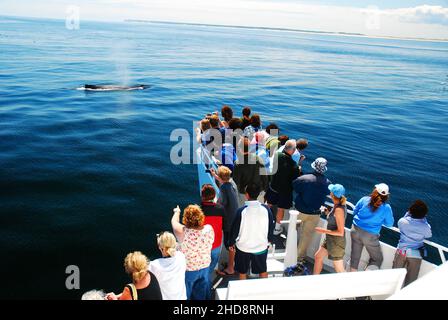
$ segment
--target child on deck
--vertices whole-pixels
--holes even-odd
[[[424,202],[420,200],[416,200],[410,207],[408,211],[398,222],[398,226],[401,234],[398,246],[393,263],[393,268],[407,268],[407,273],[404,284],[405,286],[417,279],[418,277],[423,256],[421,252],[424,245],[423,240],[432,236],[431,227],[427,221],[426,216],[428,212],[428,208]]]

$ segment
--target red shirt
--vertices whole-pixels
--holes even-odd
[[[205,220],[204,224],[208,224],[211,225],[214,231],[215,235],[214,241],[212,246],[212,250],[217,248],[221,246],[223,233],[222,232],[222,222],[224,214],[224,208],[221,206],[213,202],[202,202],[201,207],[203,211],[205,216]]]

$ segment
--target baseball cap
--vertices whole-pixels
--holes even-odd
[[[375,187],[378,193],[382,195],[388,195],[389,193],[389,189],[388,185],[384,183],[380,183],[380,184],[375,185]]]
[[[335,197],[340,198],[345,195],[345,188],[340,184],[330,184],[328,187],[328,189],[332,192]]]

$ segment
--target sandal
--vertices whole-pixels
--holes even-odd
[[[224,269],[222,270],[216,270],[216,273],[222,276],[231,276],[235,274],[235,272],[233,273],[229,273]]]

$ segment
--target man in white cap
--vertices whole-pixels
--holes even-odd
[[[314,231],[320,220],[320,208],[325,202],[327,196],[330,192],[328,187],[331,183],[331,181],[325,177],[324,173],[327,171],[327,160],[319,156],[311,165],[314,171],[313,173],[300,176],[293,183],[293,188],[297,195],[295,199],[295,207],[300,213],[297,219],[301,220],[300,231],[300,239],[298,249],[298,261],[304,262],[306,256],[308,247],[315,233]]]

